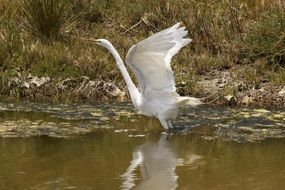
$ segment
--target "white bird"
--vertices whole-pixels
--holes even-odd
[[[178,185],[177,182],[178,176],[176,173],[176,167],[180,164],[182,159],[179,159],[176,154],[175,148],[171,142],[172,141],[168,141],[169,135],[167,134],[162,134],[158,142],[147,142],[137,147],[133,153],[133,158],[126,172],[122,175],[123,183],[121,187],[124,190],[134,189],[139,190],[151,189],[152,190],[172,190],[176,189]],[[140,176],[136,171],[140,170]],[[135,182],[140,178],[140,182]]]
[[[174,78],[170,63],[173,56],[182,48],[192,41],[190,39],[185,37],[187,32],[184,27],[180,27],[180,22],[171,27],[153,35],[131,47],[126,56],[126,63],[133,72],[137,79],[140,88],[138,90],[132,80],[121,58],[116,50],[108,40],[104,39],[97,39],[96,43],[108,49],[115,59],[117,65],[121,72],[130,94],[131,100],[135,108],[140,111],[144,115],[158,118],[165,131],[173,128],[171,120],[176,119],[179,108],[184,105],[195,106],[201,104],[199,99],[192,97],[180,96],[176,91]]]

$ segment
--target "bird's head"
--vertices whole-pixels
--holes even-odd
[[[104,39],[96,39],[96,44],[97,44],[108,49],[111,49],[109,48],[113,46],[112,45],[108,40]]]

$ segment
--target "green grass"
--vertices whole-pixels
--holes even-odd
[[[277,63],[275,64],[285,65],[285,14],[283,10],[277,8],[272,11],[263,13],[260,18],[258,18],[256,22],[252,24],[249,28],[248,34],[245,39],[246,46],[244,48],[245,55],[249,58],[254,60],[263,58],[272,64]]]
[[[270,2],[255,0],[237,0],[233,1],[227,0],[216,1],[196,0],[179,1],[173,0],[159,0],[155,1],[147,0],[136,1],[128,0],[73,0],[69,1],[57,0],[0,0],[0,73],[12,76],[18,71],[22,73],[40,76],[49,76],[57,78],[64,78],[82,76],[87,76],[94,80],[112,81],[123,89],[125,85],[112,57],[103,49],[90,42],[84,41],[79,37],[96,38],[105,38],[111,41],[124,59],[129,48],[134,44],[150,35],[174,24],[179,21],[183,22],[189,32],[189,37],[193,38],[193,42],[188,46],[173,59],[173,67],[178,84],[185,82],[186,86],[183,93],[190,94],[198,94],[200,89],[195,82],[213,70],[237,72],[241,78],[251,85],[258,84],[262,77],[277,85],[285,84],[285,15],[284,11],[285,5],[283,1],[275,0]],[[136,27],[129,29],[137,23]]]

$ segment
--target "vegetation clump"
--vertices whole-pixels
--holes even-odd
[[[70,18],[70,12],[68,9],[68,2],[61,0],[23,0],[22,5],[24,20],[23,25],[25,29],[33,35],[42,38],[50,39],[53,38],[57,38],[61,31],[66,28],[71,19]]]

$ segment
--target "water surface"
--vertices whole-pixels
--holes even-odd
[[[275,189],[283,189],[285,185],[285,139],[281,138],[284,131],[283,110],[249,110],[243,109],[239,110],[206,108],[198,110],[185,110],[174,124],[190,126],[186,132],[171,135],[163,133],[160,124],[154,119],[139,116],[131,109],[130,105],[123,104],[115,107],[108,105],[63,106],[53,107],[34,105],[24,106],[3,105],[0,114],[0,173],[0,189],[39,189],[43,190],[66,189],[96,189],[103,190],[118,189],[165,190],[169,189],[194,190],[223,190],[258,189],[262,190]],[[263,137],[257,140],[256,136]]]

